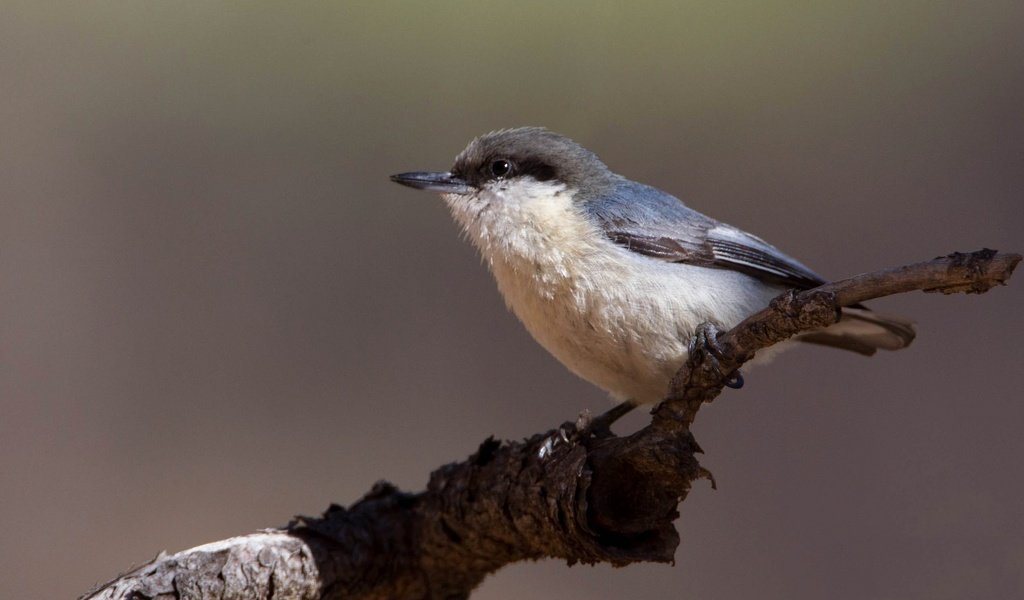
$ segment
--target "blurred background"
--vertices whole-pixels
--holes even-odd
[[[69,598],[151,556],[270,526],[358,499],[379,478],[419,491],[434,467],[467,457],[487,435],[518,439],[608,405],[602,392],[573,377],[536,345],[504,307],[493,283],[437,198],[389,183],[391,172],[446,168],[470,138],[498,127],[544,124],[592,148],[615,170],[672,192],[696,208],[768,239],[830,278],[986,247],[1024,251],[1024,6],[1019,2],[886,2],[416,3],[4,2],[0,25],[0,598]],[[920,337],[908,351],[866,358],[813,346],[790,351],[702,412],[695,431],[721,489],[698,485],[682,507],[675,566],[572,567],[557,561],[512,566],[486,580],[475,598],[1007,598],[1024,592],[1024,396],[1021,391],[1024,273],[1008,286],[979,297],[908,294],[873,305],[917,318]]]

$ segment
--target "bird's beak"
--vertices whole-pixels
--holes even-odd
[[[390,176],[391,181],[413,188],[442,193],[455,194],[469,194],[476,190],[464,180],[448,172],[407,172]]]

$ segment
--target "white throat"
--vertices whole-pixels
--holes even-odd
[[[443,196],[454,217],[487,260],[491,261],[501,254],[513,253],[521,256],[541,255],[538,244],[557,251],[558,246],[554,246],[552,236],[559,236],[564,243],[569,233],[579,233],[576,224],[583,221],[583,216],[576,211],[572,204],[573,195],[563,183],[537,181],[531,178],[518,178],[513,180],[490,182],[474,195],[461,195],[447,194]],[[559,235],[566,227],[572,230]]]

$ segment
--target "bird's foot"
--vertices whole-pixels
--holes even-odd
[[[544,439],[537,451],[537,455],[538,459],[543,460],[550,458],[559,444],[572,444],[575,440],[565,428],[560,427],[555,434]]]
[[[724,386],[734,389],[741,389],[744,384],[744,379],[739,369],[735,369],[730,373],[724,373],[721,368],[720,359],[724,358],[725,352],[718,340],[719,332],[718,328],[711,322],[703,322],[697,329],[695,333],[694,348],[703,348],[713,368],[720,374]]]

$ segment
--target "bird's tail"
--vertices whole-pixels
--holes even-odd
[[[907,347],[914,340],[916,333],[912,322],[904,318],[882,314],[858,307],[843,308],[841,320],[830,327],[798,336],[797,340],[845,349],[869,356],[874,354],[878,349],[897,350]]]

